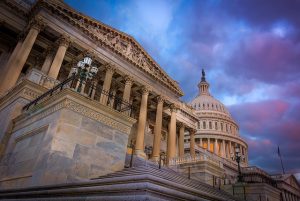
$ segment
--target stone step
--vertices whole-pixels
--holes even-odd
[[[189,179],[180,175],[172,170],[171,172],[169,168],[167,168],[159,169],[151,165],[149,166],[140,166],[131,168],[127,168],[120,171],[103,176],[94,179],[99,179],[110,178],[119,177],[130,176],[148,174],[162,178],[169,181],[175,182],[179,184],[199,190],[205,191],[215,195],[221,195],[225,192],[219,191],[220,190],[214,188],[207,184],[197,181]]]

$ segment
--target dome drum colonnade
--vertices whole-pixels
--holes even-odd
[[[25,37],[18,41],[8,61],[4,67],[4,72],[2,76],[0,88],[0,93],[4,95],[8,91],[15,85],[20,77],[22,70],[34,48],[35,43],[40,42],[41,38],[39,36],[46,28],[48,33],[53,33],[60,36],[55,40],[59,47],[54,55],[52,51],[48,51],[44,61],[40,69],[42,73],[46,74],[49,80],[56,80],[62,75],[64,70],[69,72],[65,73],[69,75],[72,73],[64,65],[65,57],[73,53],[67,51],[71,46],[83,51],[79,54],[75,55],[77,61],[86,54],[92,55],[97,63],[104,64],[99,67],[104,73],[104,77],[102,85],[102,90],[109,92],[113,90],[115,85],[125,87],[119,91],[123,92],[122,96],[124,101],[135,104],[136,108],[139,108],[138,114],[137,133],[135,148],[136,154],[144,156],[144,142],[145,128],[148,110],[150,104],[156,103],[156,110],[155,129],[153,145],[153,154],[152,158],[158,159],[160,151],[161,129],[163,121],[169,121],[162,115],[169,111],[170,115],[170,125],[168,133],[167,160],[176,156],[176,125],[180,123],[177,119],[176,111],[181,109],[177,106],[178,98],[182,93],[177,85],[171,86],[174,88],[157,90],[149,87],[150,85],[142,79],[128,72],[129,69],[114,61],[108,60],[110,59],[92,39],[83,35],[72,27],[65,23],[49,15],[41,9],[38,14],[32,17],[29,24],[22,32]],[[105,105],[108,105],[107,98],[101,96],[98,101]],[[182,125],[180,130],[189,130],[193,129]],[[50,88],[54,85],[46,82],[44,86]],[[179,150],[183,150],[183,138],[179,146]],[[113,39],[106,38],[106,43],[113,43]],[[169,106],[169,108],[164,108],[164,104]],[[96,99],[94,93],[91,98]],[[52,49],[48,45],[47,50]],[[96,78],[95,82],[100,81]],[[153,81],[153,77],[149,78]]]
[[[236,146],[240,147],[241,153],[244,157],[242,161],[246,166],[248,163],[248,146],[246,142],[239,136],[239,130],[238,126],[232,118],[230,114],[227,110],[225,106],[220,102],[211,96],[209,90],[209,83],[206,82],[205,76],[205,72],[202,70],[202,76],[201,81],[198,85],[199,89],[199,94],[190,104],[196,111],[199,121],[197,124],[197,132],[195,136],[195,140],[197,145],[219,156],[228,160],[233,160],[232,158]],[[189,141],[188,136],[185,141]]]

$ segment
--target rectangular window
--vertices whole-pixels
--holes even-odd
[[[203,125],[203,129],[206,129],[206,122],[204,120]]]
[[[209,129],[212,129],[212,122],[209,122]]]
[[[216,121],[215,124],[215,130],[218,130],[218,126]]]

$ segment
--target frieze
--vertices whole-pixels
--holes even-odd
[[[64,20],[66,20],[75,27],[80,29],[98,43],[99,46],[104,46],[109,48],[118,54],[123,56],[127,60],[149,74],[153,77],[161,82],[166,86],[171,89],[179,95],[183,96],[183,93],[176,82],[169,77],[158,65],[143,49],[133,38],[127,35],[96,21],[75,12],[63,5],[59,5],[56,3],[52,3],[48,1],[40,1],[40,5],[43,5],[51,10],[55,14],[62,16]]]

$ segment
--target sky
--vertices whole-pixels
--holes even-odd
[[[286,172],[295,173],[300,171],[300,0],[194,0],[130,0],[126,1],[116,0],[65,0],[65,2],[77,10],[134,37],[173,79],[178,81],[185,94],[181,99],[187,102],[191,101],[198,93],[197,85],[200,80],[202,67],[206,72],[206,79],[210,84],[210,91],[213,96],[225,104],[240,127],[241,136],[246,140],[249,146],[249,153],[250,165],[255,165],[271,173],[281,173],[280,160],[277,153],[277,149],[279,145],[284,167]]]

